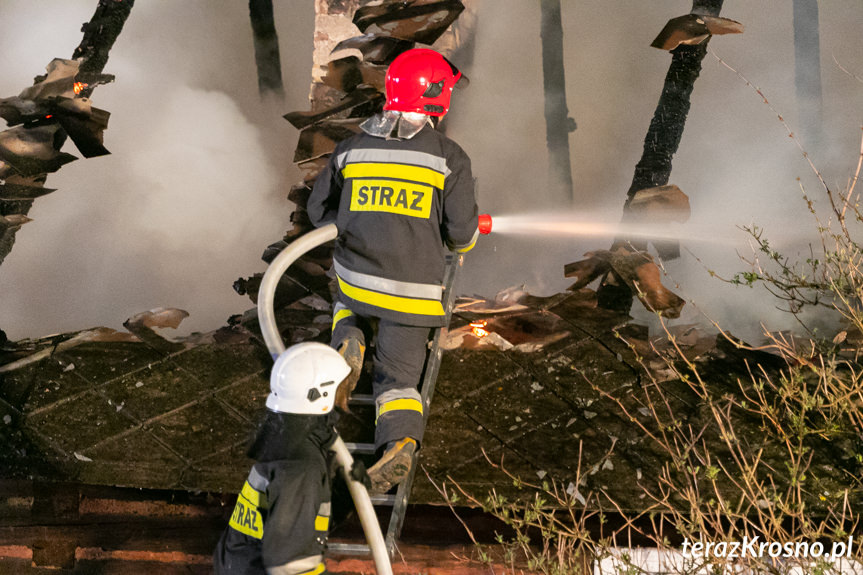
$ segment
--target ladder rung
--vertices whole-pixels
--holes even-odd
[[[396,494],[382,494],[380,495],[370,495],[370,498],[373,505],[387,505],[391,506],[395,504],[396,498]]]
[[[392,507],[385,539],[388,554],[392,557],[396,549],[396,542],[402,529],[409,496],[417,466],[416,454],[413,454],[411,470],[398,487],[397,493],[371,496],[372,505]],[[438,327],[433,331],[423,377],[419,389],[423,406],[423,426],[427,423],[436,380],[439,370],[442,351],[440,345],[441,339],[445,333],[445,328]],[[446,324],[450,321],[454,300],[452,289],[456,273],[462,262],[462,256],[447,256],[446,264],[443,305],[446,315]],[[367,545],[330,542],[328,546],[329,551],[336,554],[370,555],[371,551]],[[354,454],[370,455],[376,452],[374,444],[364,443],[346,443],[348,450]],[[348,402],[354,405],[375,405],[374,396],[369,394],[356,394]]]
[[[345,444],[348,450],[352,453],[366,454],[369,455],[374,454],[376,451],[374,444],[368,443],[354,443],[346,442]]]
[[[375,403],[374,396],[370,394],[353,394],[348,401],[349,405],[374,405]]]
[[[334,554],[357,555],[370,555],[371,551],[368,545],[362,544],[353,544],[333,542],[328,542],[327,547],[327,554]]]

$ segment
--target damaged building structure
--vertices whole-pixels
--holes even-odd
[[[126,320],[124,332],[101,327],[3,344],[0,360],[0,436],[2,450],[0,564],[70,569],[120,561],[185,563],[204,572],[208,555],[251,463],[244,454],[269,388],[270,357],[262,341],[254,307],[213,331],[172,338],[163,330],[178,327],[188,313],[169,307],[145,311]],[[690,326],[672,328],[673,346],[664,335],[652,336],[620,306],[605,306],[589,284],[599,279],[669,317],[678,316],[684,301],[662,285],[661,274],[647,248],[622,239],[608,250],[597,250],[561,271],[575,282],[565,292],[541,298],[514,286],[490,297],[456,295],[450,327],[442,336],[440,367],[410,502],[404,535],[409,540],[435,538],[411,524],[411,513],[448,505],[439,488],[447,482],[482,499],[491,492],[516,499],[526,494],[509,473],[534,484],[553,478],[575,501],[616,501],[620,512],[646,509],[646,486],[655,485],[670,457],[639,427],[657,425],[650,398],[660,394],[682,425],[704,430],[704,441],[716,443],[718,457],[728,456],[701,398],[671,365],[673,350],[698,366],[716,388],[731,388],[756,362],[778,374],[785,364],[770,353],[743,350],[730,339]],[[300,133],[293,159],[304,177],[286,195],[295,206],[286,235],[263,250],[268,263],[289,243],[312,229],[305,207],[314,182],[337,142],[359,131],[359,124],[382,108],[385,67],[400,53],[417,45],[429,45],[460,61],[469,60],[478,0],[315,0],[316,24],[311,109],[284,115]],[[80,70],[78,57],[51,62],[46,76],[16,97],[0,100],[0,114],[11,127],[0,135],[3,261],[33,200],[54,190],[43,187],[46,175],[74,158],[59,151],[67,134],[86,158],[107,153],[102,136],[109,115],[76,94],[111,79],[99,72]],[[330,340],[332,246],[321,246],[304,255],[284,275],[276,293],[276,318],[286,343]],[[628,217],[680,221],[689,215],[688,197],[667,180],[633,190],[626,203]],[[660,49],[697,46],[712,34],[742,31],[731,21],[695,11],[670,22],[654,43]],[[373,406],[357,404],[338,426],[345,441],[368,442],[373,434]],[[825,486],[840,485],[843,468],[828,451],[814,453]],[[238,279],[233,288],[255,304],[262,274]],[[741,420],[740,436],[757,443],[758,425]],[[783,453],[777,450],[763,455],[780,469]],[[332,539],[349,541],[357,535],[336,530]],[[158,536],[165,525],[177,536],[168,542]],[[93,524],[113,525],[114,539]],[[333,563],[333,572],[350,572],[350,566]]]

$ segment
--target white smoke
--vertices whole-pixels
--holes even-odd
[[[709,269],[728,277],[748,268],[739,256],[751,256],[747,235],[738,227],[754,223],[763,228],[772,245],[805,259],[816,230],[800,191],[801,183],[820,206],[827,201],[802,154],[773,110],[742,80],[708,53],[691,98],[691,108],[669,183],[678,185],[690,198],[693,213],[688,227],[714,229],[724,245],[685,244],[682,258],[668,263],[665,284],[696,304],[686,306],[681,322],[698,321],[699,307],[741,336],[758,338],[759,320],[778,330],[794,324],[793,318],[775,309],[778,302],[761,288],[733,287],[710,276]],[[568,108],[579,127],[569,138],[575,191],[572,210],[619,218],[672,55],[648,46],[668,19],[690,12],[692,2],[685,0],[658,3],[589,1],[562,4]],[[539,5],[495,0],[494,8],[481,11],[476,57],[469,90],[454,96],[454,106],[465,106],[448,132],[470,153],[480,185],[480,211],[494,214],[529,214],[549,210],[539,28]],[[809,149],[830,184],[848,181],[858,156],[863,116],[863,85],[836,68],[832,56],[861,73],[858,56],[863,50],[863,9],[858,2],[819,3],[825,127],[825,149]],[[725,0],[721,15],[744,23],[743,35],[716,36],[710,40],[710,49],[761,89],[794,131],[798,127],[794,80],[794,53],[791,2]],[[563,277],[563,265],[580,259],[585,251],[609,248],[610,240],[499,236],[491,233],[469,254],[460,281],[461,292],[487,294],[521,282],[532,292],[550,296],[573,282]],[[637,304],[633,309],[639,320],[649,320]]]
[[[266,245],[279,239],[288,227],[292,205],[286,200],[287,190],[301,177],[290,161],[297,134],[280,116],[290,110],[307,108],[313,8],[278,12],[287,98],[285,104],[262,104],[258,96],[251,27],[245,3],[215,8],[204,0],[172,4],[138,2],[112,51],[105,72],[117,75],[116,83],[96,88],[92,101],[112,114],[104,141],[112,156],[79,160],[48,176],[47,186],[59,190],[36,201],[29,215],[34,220],[19,231],[14,248],[0,269],[0,325],[12,339],[103,325],[116,328],[130,315],[159,306],[181,307],[191,313],[177,334],[214,329],[253,305],[231,289],[234,280],[266,269],[259,257]],[[55,57],[70,57],[81,38],[80,24],[89,20],[98,3],[92,0],[3,0],[0,40],[4,62],[0,95],[17,95]],[[70,142],[64,150],[79,155]]]
[[[157,306],[179,306],[191,311],[185,329],[210,330],[251,305],[230,288],[235,278],[264,270],[260,250],[285,232],[292,207],[284,196],[300,175],[291,161],[298,133],[279,117],[289,110],[307,110],[315,10],[312,2],[275,3],[287,100],[282,106],[264,106],[259,101],[247,4],[188,0],[169,4],[138,1],[112,52],[106,71],[117,75],[116,83],[96,89],[94,104],[113,112],[105,143],[114,155],[71,163],[47,180],[58,192],[38,200],[12,251],[0,269],[0,325],[13,339],[99,325],[118,326],[128,315]],[[772,110],[741,79],[708,55],[692,96],[692,105],[670,180],[691,197],[692,222],[737,240],[735,247],[696,245],[668,267],[670,286],[716,318],[750,330],[755,318],[777,323],[788,319],[762,290],[727,286],[710,277],[707,268],[727,276],[747,268],[738,255],[750,252],[740,225],[758,223],[775,244],[805,254],[815,228],[800,197],[798,178],[819,203],[825,201],[805,161]],[[668,19],[690,12],[691,0],[656,2],[585,0],[562,3],[568,107],[579,128],[570,138],[575,199],[572,210],[618,217],[672,56],[648,46]],[[504,215],[560,209],[546,194],[547,162],[543,108],[539,4],[518,0],[488,0],[481,5],[470,87],[455,93],[446,132],[470,154],[479,183],[481,212]],[[833,56],[860,77],[863,9],[856,0],[820,3],[822,72],[826,142],[823,150],[810,150],[831,185],[841,188],[856,163],[863,112],[863,86],[834,65]],[[796,131],[797,127],[791,2],[725,0],[721,15],[744,23],[745,33],[712,38],[710,49],[756,84]],[[81,38],[80,27],[94,12],[97,0],[0,0],[1,96],[18,94],[53,57],[69,57]],[[559,292],[572,282],[563,277],[563,265],[610,244],[592,239],[484,236],[463,267],[457,292],[488,294],[521,282],[537,295]],[[686,306],[683,321],[693,321],[694,306]]]

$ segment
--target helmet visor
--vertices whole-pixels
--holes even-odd
[[[457,78],[455,86],[457,88],[466,88],[470,82],[468,77],[464,74],[447,58],[443,57],[444,60],[449,66],[453,75]]]

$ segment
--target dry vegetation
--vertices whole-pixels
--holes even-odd
[[[498,536],[497,548],[478,546],[482,559],[503,556],[511,572],[539,572],[552,575],[586,572],[593,560],[614,557],[610,570],[622,573],[641,573],[643,567],[622,548],[646,545],[664,553],[666,573],[770,573],[821,574],[863,572],[863,330],[863,214],[856,185],[863,162],[863,146],[854,176],[841,194],[830,189],[812,165],[823,187],[827,209],[820,211],[804,189],[803,197],[822,241],[803,262],[776,251],[759,228],[748,228],[754,247],[748,270],[724,281],[768,289],[800,322],[800,336],[766,333],[768,342],[754,350],[717,328],[730,345],[757,358],[768,352],[775,362],[768,367],[756,361],[747,362],[749,377],[737,378],[735,386],[716,386],[699,362],[688,358],[669,329],[665,348],[652,350],[666,365],[660,377],[642,360],[645,376],[641,390],[618,398],[594,386],[667,457],[661,471],[639,483],[645,494],[641,510],[624,509],[601,489],[590,491],[580,472],[573,482],[548,478],[537,484],[509,475],[524,496],[509,499],[494,492],[482,495],[468,493],[455,484],[439,488],[452,506],[466,502],[483,508],[505,522],[511,531]],[[702,416],[697,427],[680,416],[665,391],[670,371],[673,380],[684,383],[697,396]],[[828,554],[835,544],[846,544],[851,536],[853,545],[847,556],[858,562],[854,572],[847,563],[802,556],[808,548],[813,556],[818,542]],[[729,557],[731,543],[755,539],[760,543],[778,543],[782,549],[767,548],[758,556]],[[700,558],[682,558],[682,539],[713,544],[714,553]],[[818,308],[820,321],[831,315],[839,328],[826,334],[808,324],[806,311]],[[646,408],[650,418],[637,417]],[[580,462],[580,470],[594,462]]]

